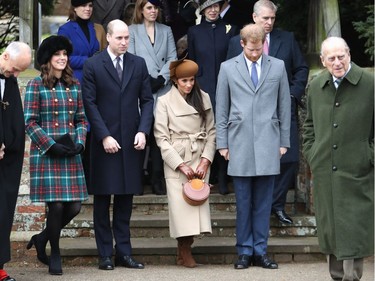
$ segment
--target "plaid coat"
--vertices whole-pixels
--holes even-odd
[[[87,125],[80,88],[78,83],[73,85],[69,88],[59,81],[51,91],[43,85],[41,77],[37,77],[29,82],[27,86],[24,104],[24,108],[26,128],[26,133],[31,137],[30,156],[30,197],[32,202],[75,201],[79,201],[87,199],[87,191],[82,163],[80,155],[69,157],[51,157],[47,152],[50,147],[55,143],[54,138],[61,136],[68,132],[71,135],[75,143],[85,144]]]

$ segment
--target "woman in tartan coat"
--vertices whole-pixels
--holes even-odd
[[[63,36],[50,36],[41,43],[37,55],[37,60],[41,68],[41,76],[30,81],[27,86],[24,105],[26,130],[31,139],[30,154],[30,197],[32,202],[46,202],[48,206],[48,211],[46,227],[41,233],[32,237],[27,247],[29,249],[35,244],[38,259],[42,262],[49,265],[49,273],[53,275],[62,275],[59,245],[60,231],[67,224],[79,213],[81,206],[81,201],[87,199],[87,192],[81,157],[84,148],[87,126],[79,82],[73,78],[73,72],[68,63],[68,57],[72,51],[72,46],[69,40]],[[48,260],[44,247],[49,239],[51,247],[51,255]],[[68,133],[71,138],[71,143],[58,141],[58,138]]]

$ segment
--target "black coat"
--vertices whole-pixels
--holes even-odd
[[[148,71],[144,59],[129,53],[124,54],[124,67],[122,83],[119,78],[106,48],[100,53],[88,59],[84,66],[84,71],[82,91],[86,113],[91,127],[91,170],[90,193],[96,195],[123,194],[135,194],[142,193],[141,174],[143,162],[143,151],[139,151],[134,148],[134,138],[138,131],[149,134],[153,119],[153,98],[150,85]],[[108,136],[114,137],[122,148],[119,152],[112,154],[106,153],[103,147],[102,140]]]
[[[196,62],[199,66],[199,70],[197,74],[197,79],[201,89],[209,94],[213,108],[215,108],[215,100],[217,79],[221,64],[226,58],[230,38],[236,34],[236,27],[226,23],[220,18],[215,22],[208,22],[203,19],[200,24],[189,28],[188,33],[188,54],[189,58]]]
[[[2,103],[0,109],[0,146],[3,141],[6,147],[4,157],[0,162],[0,224],[1,228],[0,235],[0,265],[10,261],[10,235],[12,227],[14,214],[20,182],[24,155],[25,139],[24,117],[21,98],[16,77],[5,78],[5,87],[4,96],[2,102],[9,103],[5,110]]]
[[[224,21],[230,24],[235,25],[240,29],[245,25],[252,22],[252,17],[253,5],[254,5],[256,1],[254,0],[231,0],[230,3],[230,7],[227,11],[223,17]]]

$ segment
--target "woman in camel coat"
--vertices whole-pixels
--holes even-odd
[[[193,206],[184,201],[182,193],[182,184],[193,178],[209,179],[209,168],[214,156],[216,149],[214,119],[213,109],[208,94],[201,91],[195,80],[195,76],[198,70],[198,66],[194,61],[182,59],[171,63],[170,70],[171,78],[174,83],[170,91],[163,96],[159,97],[155,112],[154,134],[164,161],[164,169],[168,198],[169,218],[170,236],[178,239],[178,253],[177,264],[195,268],[196,264],[191,254],[191,245],[193,241],[193,236],[203,233],[211,233],[211,225],[209,205],[208,199],[203,205]]]

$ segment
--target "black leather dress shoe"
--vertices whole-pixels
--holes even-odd
[[[17,280],[9,276],[8,276],[6,277],[5,278],[0,280],[1,281],[15,281]]]
[[[254,256],[253,264],[254,266],[258,266],[269,269],[276,269],[278,268],[278,264],[267,256],[268,255],[263,255],[261,256]]]
[[[237,269],[245,269],[249,267],[251,259],[251,257],[247,255],[239,255],[238,259],[234,265],[234,268]]]
[[[123,266],[129,268],[138,269],[142,269],[144,268],[144,264],[140,263],[136,261],[130,256],[123,256],[119,257],[116,257],[115,260],[115,265],[118,266]]]
[[[288,224],[292,224],[293,222],[293,221],[290,217],[290,216],[285,213],[286,212],[282,210],[280,211],[273,211],[273,213],[281,223]]]
[[[100,257],[99,260],[99,269],[104,270],[113,270],[114,268],[111,258],[112,257]]]

